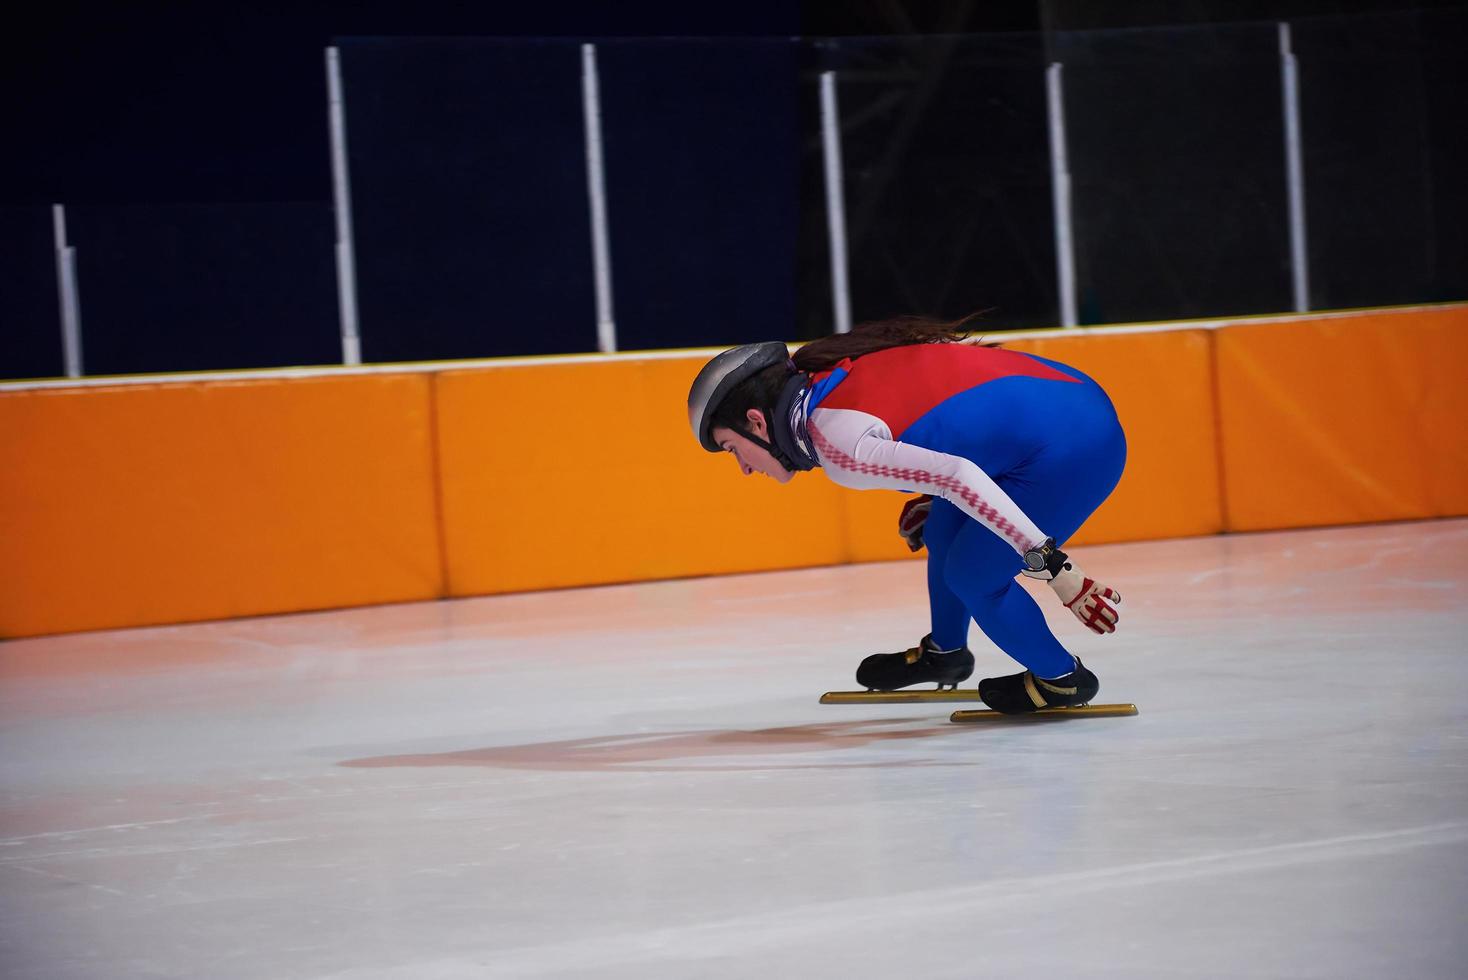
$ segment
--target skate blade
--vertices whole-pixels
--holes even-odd
[[[959,690],[951,689],[940,690],[932,689],[923,690],[873,691],[849,691],[829,692],[821,695],[820,704],[896,704],[942,702],[981,702],[977,688]]]
[[[977,710],[960,710],[952,713],[950,721],[958,723],[971,723],[996,720],[1022,720],[1032,718],[1136,716],[1139,712],[1136,705],[1131,703],[1115,703],[1113,704],[1095,704],[1072,707],[1045,708],[1034,712],[1019,714],[1006,714],[987,709]]]

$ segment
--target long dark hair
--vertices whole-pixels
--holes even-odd
[[[843,360],[852,359],[894,347],[933,343],[956,343],[971,335],[969,325],[983,315],[982,311],[952,321],[916,316],[904,316],[859,324],[848,333],[829,335],[803,345],[793,353],[792,360],[799,371],[809,374],[830,370]],[[789,372],[785,365],[774,365],[750,377],[732,389],[713,413],[712,425],[742,432],[746,429],[748,408],[762,409],[768,423]]]
[[[981,316],[982,311],[949,322],[921,316],[905,316],[860,324],[846,334],[833,334],[808,343],[793,353],[796,368],[808,374],[829,370],[845,359],[853,359],[888,348],[931,343],[950,343],[962,341],[972,333],[968,326]]]

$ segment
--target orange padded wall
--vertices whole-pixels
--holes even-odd
[[[1468,308],[1461,306],[1420,311],[1380,312],[1290,323],[1230,326],[1218,332],[1218,369],[1221,415],[1220,431],[1229,529],[1243,531],[1468,514],[1468,432],[1462,394],[1468,387]]]
[[[709,353],[525,361],[443,371],[0,391],[0,637],[514,591],[911,557],[894,529],[903,494],[839,489],[818,472],[798,475],[790,486],[740,476],[731,456],[704,454],[693,442],[684,413],[685,392]],[[1074,364],[1109,390],[1129,437],[1129,460],[1121,485],[1074,540],[1089,543],[1468,513],[1468,428],[1456,400],[1468,386],[1468,305],[1165,331],[1109,331],[1006,341],[1006,346]]]
[[[828,564],[849,560],[841,538],[841,491],[821,477],[806,473],[784,488],[761,476],[741,477],[731,456],[704,453],[695,443],[686,420],[685,401],[689,385],[706,358],[696,354],[687,358],[544,363],[445,372],[437,386],[447,564],[450,594],[461,595]]]
[[[429,378],[403,374],[2,392],[0,402],[0,637],[175,622],[429,598],[442,593],[431,453]]]

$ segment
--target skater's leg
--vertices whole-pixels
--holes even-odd
[[[935,499],[924,527],[924,544],[928,551],[927,578],[930,601],[931,631],[932,644],[939,650],[951,650],[966,646],[970,617],[966,604],[947,584],[945,566],[953,540],[959,531],[969,520],[963,512],[945,500]]]
[[[1016,580],[1023,563],[1009,543],[978,523],[968,520],[949,541],[942,566],[943,581],[950,593],[959,597],[986,636],[1027,670],[1022,674],[983,680],[979,692],[991,708],[1006,712],[1032,711],[1044,706],[1066,706],[1084,703],[1099,690],[1097,679],[1054,637],[1038,605]],[[1116,487],[1126,458],[1125,438],[1105,395],[1094,383],[1067,387],[1055,393],[1056,408],[1075,423],[1022,466],[995,481],[1044,532],[1063,545]]]
[[[947,661],[936,652],[966,647],[970,616],[998,647],[1041,678],[1059,678],[1075,669],[1076,661],[1051,632],[1039,607],[1015,579],[1022,567],[1021,559],[1009,544],[941,498],[934,500],[923,533],[929,555],[927,567],[932,631],[919,648],[921,663],[897,653],[869,656],[858,670],[858,681],[869,688],[891,689],[933,679]],[[1021,469],[998,480],[999,485],[1035,522],[1063,544],[1116,486],[1125,458],[1125,440],[1104,393],[1092,383],[1066,392],[1076,413],[1085,410],[1065,443],[1050,445]],[[945,673],[945,680],[967,675],[973,659],[966,649],[961,651],[966,667]]]
[[[892,690],[920,683],[957,684],[971,676],[974,660],[966,645],[970,615],[965,604],[944,582],[944,566],[954,537],[963,525],[971,522],[958,508],[938,498],[933,503],[923,529],[924,544],[928,551],[928,577],[932,630],[913,650],[896,653],[875,654],[865,658],[858,667],[856,679],[861,686],[877,690]]]
[[[955,535],[947,551],[943,577],[951,593],[959,597],[978,626],[997,647],[1041,678],[1052,678],[1067,674],[1074,669],[1074,658],[1054,636],[1037,604],[1015,579],[1022,567],[1021,558],[1010,545],[983,525],[969,520]]]
[[[1127,457],[1125,439],[1104,392],[1094,385],[1065,386],[1056,395],[1077,423],[1063,438],[1055,440],[1020,469],[996,481],[1038,526],[1063,545],[1115,489]],[[942,577],[950,592],[960,597],[977,624],[999,648],[1043,679],[1070,672],[1075,660],[1051,632],[1037,604],[1015,579],[1022,569],[1022,560],[1008,542],[977,522],[967,521],[948,543]]]

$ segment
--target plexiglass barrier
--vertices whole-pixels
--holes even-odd
[[[176,370],[341,360],[339,250],[350,248],[362,360],[374,362],[719,345],[771,337],[808,338],[831,332],[844,310],[854,322],[906,313],[956,317],[983,310],[985,331],[1435,302],[1468,297],[1468,146],[1460,116],[1468,79],[1468,14],[1462,9],[1248,24],[964,36],[815,39],[349,39],[338,42],[349,242],[332,233],[331,202],[237,213],[136,208],[110,217],[76,211],[72,231],[79,303],[87,372]],[[12,351],[0,377],[61,373],[59,327],[35,325],[58,314],[57,289],[6,289],[0,307]],[[1,223],[0,278],[21,283],[57,266],[43,215],[15,213]],[[265,304],[247,302],[223,280],[210,316],[198,266],[201,253],[244,269]],[[175,302],[159,294],[187,281],[193,293]],[[301,314],[282,331],[280,309]]]

